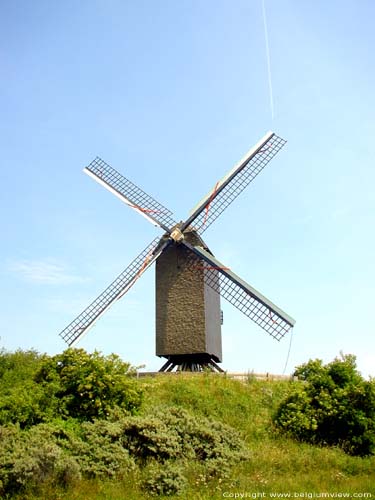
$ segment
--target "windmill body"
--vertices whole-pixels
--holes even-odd
[[[193,371],[203,366],[213,366],[222,360],[220,295],[207,285],[205,275],[209,271],[199,258],[192,256],[190,251],[184,245],[172,244],[159,257],[156,262],[156,355],[168,359],[166,367],[183,366]],[[184,236],[186,241],[193,245],[199,245],[207,248],[205,244],[194,230],[186,230]],[[218,271],[214,270],[218,283],[219,281]]]
[[[175,369],[199,371],[206,367],[222,371],[218,364],[222,361],[220,296],[224,298],[278,341],[294,326],[296,321],[213,256],[202,238],[202,234],[255,178],[284,145],[285,141],[270,131],[219,181],[192,211],[186,220],[177,224],[174,220],[170,211],[98,157],[84,169],[86,173],[153,224],[160,227],[165,233],[162,238],[155,238],[105,290],[59,334],[72,347],[117,300],[124,296],[146,270],[155,262],[156,266],[156,355],[167,359],[161,370],[170,371]]]

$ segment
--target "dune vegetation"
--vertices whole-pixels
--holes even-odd
[[[137,377],[135,369],[115,355],[89,354],[80,349],[70,349],[57,356],[42,355],[32,351],[0,352],[0,498],[61,500],[167,498],[197,499],[290,497],[295,498],[318,498],[322,495],[364,498],[375,496],[375,459],[374,455],[375,389],[373,381],[364,381],[356,370],[354,356],[344,356],[325,366],[317,360],[309,362],[296,370],[299,380],[283,381],[257,380],[250,374],[242,381],[232,380],[229,376],[205,372],[194,374],[182,373]]]

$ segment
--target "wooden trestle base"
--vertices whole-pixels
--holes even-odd
[[[176,367],[176,371],[193,372],[201,372],[206,370],[219,372],[223,373],[224,371],[209,354],[205,353],[201,354],[175,355],[168,356],[168,359],[160,369],[159,372],[172,372]]]

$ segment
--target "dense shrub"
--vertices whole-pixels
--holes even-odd
[[[124,418],[122,422],[124,444],[140,465],[146,464],[147,477],[143,485],[148,492],[155,495],[176,495],[181,493],[186,483],[184,472],[187,463],[202,464],[202,473],[206,479],[228,477],[230,469],[237,461],[248,458],[247,448],[237,432],[233,428],[209,418],[194,416],[184,409],[173,407],[162,407],[152,411],[152,416]],[[147,467],[151,461],[151,467]]]
[[[24,351],[20,350],[13,352],[8,352],[3,349],[0,352],[0,379],[2,387],[12,387],[20,381],[23,382],[27,377],[32,377],[40,363],[42,358],[40,354],[33,350]]]
[[[135,465],[128,452],[122,445],[121,436],[118,425],[104,420],[98,420],[97,422],[78,425],[73,422],[60,421],[48,424],[40,424],[29,429],[21,431],[17,426],[0,427],[0,494],[12,494],[24,489],[34,490],[46,483],[67,487],[73,484],[82,477],[104,479],[117,478],[134,469]]]
[[[220,459],[228,463],[232,463],[247,457],[246,448],[238,433],[228,426],[208,418],[193,416],[184,409],[173,407],[163,407],[152,411],[153,415],[141,418],[137,417],[129,417],[120,422],[123,427],[123,437],[126,446],[134,457],[139,460],[155,459],[161,462],[172,459],[192,459],[200,461],[216,460]]]
[[[206,417],[194,415],[176,406],[163,406],[148,409],[147,413],[141,416],[137,414],[142,402],[141,384],[133,375],[134,369],[115,355],[103,356],[97,352],[89,354],[82,350],[69,349],[53,357],[32,352],[0,353],[0,495],[8,496],[29,491],[38,495],[39,487],[69,487],[81,478],[108,479],[121,479],[131,472],[142,473],[144,488],[151,494],[175,495],[182,491],[187,481],[183,473],[191,463],[200,464],[206,478],[226,476],[232,464],[247,456],[246,448],[239,436],[232,428]]]
[[[1,392],[0,401],[0,424],[17,423],[22,427],[28,427],[53,418],[59,403],[54,399],[54,394],[48,394],[49,391],[44,389],[31,379],[25,380],[23,384],[16,385],[12,388],[7,389]]]
[[[16,426],[0,427],[0,493],[12,494],[26,488],[36,488],[47,482],[64,486],[70,485],[81,477],[79,466],[73,457],[66,454],[57,444],[51,432],[47,425],[42,425],[23,432]]]
[[[0,424],[17,423],[22,427],[27,427],[52,418],[58,405],[58,401],[54,398],[53,389],[50,387],[42,388],[34,379],[35,374],[43,361],[44,357],[34,351],[18,351],[11,353],[4,351],[0,351]]]
[[[94,422],[83,423],[78,433],[75,435],[70,434],[64,443],[60,442],[69,452],[75,459],[80,466],[80,470],[85,477],[109,479],[114,478],[119,478],[135,468],[135,461],[130,455],[128,449],[124,446],[124,442],[122,438],[122,426],[117,422],[109,422],[105,420],[98,420]]]
[[[297,368],[295,375],[305,383],[295,385],[290,395],[282,402],[275,416],[275,422],[278,428],[286,432],[299,440],[326,445],[334,445],[342,447],[347,453],[363,456],[375,453],[375,382],[364,380],[356,369],[355,357],[351,355],[343,356],[324,366],[321,360],[313,360]]]
[[[144,484],[148,491],[154,494],[178,494],[186,483],[182,472],[188,461],[202,464],[206,469],[206,477],[225,477],[231,465],[247,456],[246,448],[236,431],[225,425],[206,418],[196,418],[183,409],[172,408],[160,408],[151,415],[139,416],[131,416],[117,412],[112,413],[109,419],[98,419],[91,422],[83,422],[73,419],[61,420],[37,425],[23,431],[17,426],[0,427],[0,494],[10,494],[26,488],[32,489],[46,483],[68,487],[81,477],[103,479],[121,478],[137,468],[147,470],[147,476]]]
[[[183,468],[173,463],[169,463],[162,466],[158,464],[154,464],[147,470],[147,477],[143,484],[144,489],[152,495],[163,495],[168,496],[181,494],[186,486],[187,482],[186,478],[183,473]]]
[[[60,354],[52,357],[38,354],[32,351],[9,353],[2,351],[0,355],[0,424],[16,423],[25,428],[60,417],[67,418],[71,417],[83,420],[92,420],[99,417],[105,417],[116,407],[134,414],[138,410],[142,402],[142,390],[133,376],[135,369],[115,355],[104,356],[97,352],[90,354],[81,349],[69,349]]]
[[[129,364],[122,361],[119,356],[112,354],[108,356],[104,356],[97,352],[90,354],[82,349],[68,349],[61,354],[51,357],[46,357],[41,367],[35,375],[35,381],[46,388],[54,386],[54,395],[59,401],[58,411],[61,415],[88,420],[100,417],[106,417],[113,408],[117,407],[133,413],[139,409],[142,401],[142,392],[135,379],[128,376],[134,374],[134,368]]]

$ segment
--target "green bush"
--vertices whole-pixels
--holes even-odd
[[[55,420],[49,423],[43,423],[24,430],[15,425],[0,427],[0,494],[11,494],[26,489],[34,490],[46,483],[66,487],[83,477],[98,479],[121,479],[130,472],[145,469],[147,473],[147,490],[155,494],[173,494],[179,492],[185,483],[181,470],[186,469],[189,463],[202,464],[206,478],[226,477],[232,465],[247,456],[247,450],[238,433],[228,426],[203,417],[195,417],[185,410],[165,407],[154,410],[152,415],[132,416],[116,411],[111,414],[109,419],[98,419],[91,422],[81,422],[76,419]]]
[[[13,353],[2,351],[0,353],[0,424],[16,423],[23,427],[28,427],[44,421],[48,421],[55,414],[58,404],[51,387],[42,388],[34,379],[35,374],[43,361],[44,357],[34,351],[17,351]]]
[[[135,370],[116,355],[104,356],[98,353],[89,354],[82,350],[70,349],[56,356],[40,355],[34,352],[0,353],[0,495],[22,495],[27,492],[37,495],[41,488],[68,487],[83,478],[101,480],[120,479],[143,470],[148,473],[144,485],[150,494],[177,495],[187,483],[181,471],[189,469],[189,463],[200,464],[206,479],[227,475],[232,464],[247,456],[246,448],[238,433],[226,425],[175,406],[160,406],[148,409],[146,415],[137,415],[142,403],[142,385],[133,375]]]
[[[142,391],[138,382],[133,376],[135,370],[128,363],[124,363],[117,355],[104,356],[97,352],[90,354],[81,349],[69,349],[56,356],[39,355],[33,351],[10,353],[0,352],[0,424],[16,423],[25,428],[60,417],[67,418],[71,417],[83,420],[92,420],[96,418],[105,418],[115,407],[135,414],[142,404]]]
[[[5,494],[12,494],[27,488],[35,489],[48,482],[66,487],[79,480],[81,476],[79,466],[73,457],[66,454],[57,444],[48,425],[44,425],[32,427],[32,430],[22,431],[16,426],[0,427],[0,493]]]
[[[135,462],[124,445],[122,437],[122,429],[120,424],[116,422],[109,422],[105,420],[98,420],[94,422],[83,423],[78,434],[68,436],[68,440],[62,443],[77,462],[83,475],[90,478],[101,478],[103,479],[120,478],[135,468]]]
[[[0,383],[2,387],[10,386],[12,387],[21,381],[22,382],[26,379],[32,377],[40,363],[42,358],[40,354],[33,350],[24,351],[20,350],[13,352],[8,352],[3,349],[0,352]]]
[[[51,399],[45,398],[45,391],[37,384],[32,380],[26,380],[23,384],[3,391],[0,397],[0,424],[17,423],[22,427],[28,427],[50,419],[53,415],[53,394]]]
[[[147,472],[147,478],[143,483],[143,488],[152,495],[163,495],[168,496],[181,494],[186,486],[187,482],[186,478],[183,473],[183,469],[179,466],[173,463],[167,463],[162,466],[159,464],[154,464],[150,466]]]
[[[46,357],[41,367],[35,375],[35,381],[45,388],[54,387],[54,395],[59,401],[58,411],[61,416],[79,418],[83,420],[91,420],[108,416],[112,409],[117,407],[133,413],[138,410],[142,402],[142,391],[134,378],[129,376],[134,374],[134,368],[129,364],[122,361],[119,356],[112,354],[108,356],[104,356],[97,352],[90,354],[81,349],[68,349],[61,354],[51,357]]]
[[[136,459],[143,461],[151,458],[162,462],[173,459],[189,459],[203,461],[219,459],[229,463],[233,463],[243,458],[247,458],[247,453],[245,445],[237,432],[228,426],[208,418],[193,416],[184,409],[173,407],[162,407],[152,411],[152,416],[125,418],[122,422],[125,445]]]
[[[364,380],[356,369],[355,357],[351,355],[343,356],[324,366],[321,360],[312,360],[296,369],[295,375],[304,382],[293,386],[292,392],[281,404],[275,416],[274,421],[277,427],[297,439],[311,443],[340,446],[349,454],[363,456],[373,454],[375,450],[375,383]]]

